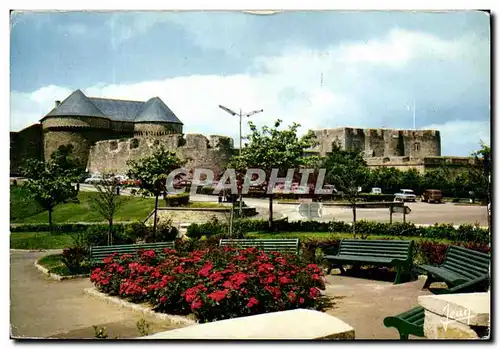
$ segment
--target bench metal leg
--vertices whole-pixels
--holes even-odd
[[[401,276],[402,268],[401,266],[397,266],[397,272],[396,277],[394,283],[395,284],[399,284],[401,280]]]
[[[343,265],[339,265],[339,267],[341,274],[345,274],[346,272],[344,268],[343,269]]]
[[[427,278],[422,288],[424,291],[424,289],[428,289],[429,287],[435,280],[432,275],[433,274],[428,273]]]
[[[406,333],[400,332],[400,340],[408,340],[408,336],[410,336]]]

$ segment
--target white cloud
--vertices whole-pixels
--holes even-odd
[[[479,150],[481,140],[486,144],[490,144],[490,128],[491,126],[489,122],[485,122],[461,120],[457,120],[439,124],[432,124],[424,126],[423,129],[436,129],[440,131],[441,139],[441,151],[442,155],[455,155],[458,148],[459,149],[469,149],[470,153],[460,154],[465,156],[469,155],[473,151]]]
[[[287,125],[295,121],[301,123],[303,132],[310,128],[322,128],[346,126],[367,127],[398,127],[401,123],[401,115],[407,115],[406,104],[416,96],[420,104],[426,103],[438,108],[445,108],[467,102],[478,94],[477,84],[489,79],[489,69],[483,56],[489,56],[488,46],[472,37],[464,37],[454,40],[443,40],[428,34],[394,29],[385,37],[367,42],[352,42],[319,51],[301,47],[288,48],[282,55],[271,57],[258,57],[254,63],[259,73],[255,75],[242,74],[226,76],[212,75],[195,75],[123,85],[95,85],[81,88],[88,96],[142,100],[158,96],[172,109],[185,125],[185,133],[224,134],[238,139],[238,119],[217,108],[220,103],[234,110],[241,108],[246,112],[264,108],[264,113],[254,115],[251,119],[259,125],[268,124],[279,118]],[[12,92],[12,129],[17,130],[38,120],[51,110],[55,99],[65,99],[71,91],[63,87],[49,86],[30,93]],[[450,155],[476,148],[475,144],[488,133],[489,123],[483,115],[482,122],[438,120],[431,127],[441,130],[443,153]],[[426,74],[426,86],[417,92],[408,80],[421,79],[429,64],[437,61],[442,63],[441,75]],[[399,73],[403,71],[408,78],[401,81],[389,80],[379,72]],[[468,76],[475,76],[477,80],[469,81]],[[454,80],[447,81],[447,76],[452,76]],[[459,140],[465,140],[464,145],[458,144]]]
[[[58,25],[58,30],[63,33],[73,35],[83,35],[87,33],[87,26],[81,23],[71,23],[67,24],[64,24]]]

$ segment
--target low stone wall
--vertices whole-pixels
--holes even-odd
[[[355,339],[355,332],[352,327],[339,319],[328,314],[313,310],[303,309],[296,309],[286,311],[262,314],[201,324],[163,332],[140,338],[138,339],[166,339],[241,340],[336,340]]]
[[[194,208],[172,207],[166,208],[158,208],[158,217],[161,222],[171,219],[174,224],[177,225],[184,223],[193,223],[202,224],[210,221],[216,219],[223,222],[229,220],[230,212],[230,207],[218,208]],[[256,215],[257,213],[255,207],[244,207],[242,210],[245,217]],[[153,224],[153,215],[150,215],[145,224]],[[235,212],[237,212],[239,208],[235,208]]]

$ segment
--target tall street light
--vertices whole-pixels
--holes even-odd
[[[258,113],[263,112],[263,109],[257,110],[255,110],[251,112],[243,114],[241,109],[240,108],[239,113],[237,113],[230,109],[224,106],[220,105],[219,104],[219,108],[234,116],[239,116],[239,154],[241,157],[242,145],[242,121],[243,117],[249,117],[253,115]],[[240,193],[239,212],[240,218],[242,215],[242,193]]]

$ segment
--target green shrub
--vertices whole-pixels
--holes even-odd
[[[87,226],[87,231],[83,234],[79,234],[80,241],[76,245],[82,246],[88,248],[92,246],[108,246],[108,238],[109,226],[96,225]],[[125,229],[123,225],[113,225],[112,230],[112,245],[131,244],[136,243],[133,239],[125,233]]]
[[[76,246],[64,249],[62,255],[62,260],[68,269],[72,274],[77,274],[85,269],[85,264],[88,260],[88,250],[81,246]]]
[[[86,232],[89,226],[108,227],[108,224],[93,224],[64,223],[60,224],[53,224],[53,234],[62,233],[71,233]],[[10,232],[49,232],[49,224],[44,223],[42,224],[30,224],[10,225]],[[120,226],[124,227],[134,223],[121,223],[113,225],[116,227]]]
[[[172,220],[167,220],[169,221],[164,221],[158,224],[156,234],[154,234],[152,226],[145,228],[148,233],[146,237],[146,242],[151,243],[155,242],[159,242],[174,241],[177,237],[178,233],[178,229],[172,224]]]
[[[187,206],[189,203],[190,194],[186,192],[185,192],[177,194],[165,196],[165,202],[167,207]]]

